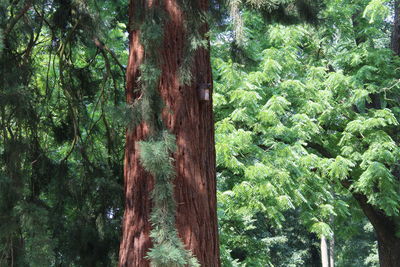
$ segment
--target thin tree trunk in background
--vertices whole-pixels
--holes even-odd
[[[334,236],[332,236],[332,237],[329,241],[329,267],[334,267],[334,257],[335,253],[334,255],[335,241]]]
[[[333,231],[331,238],[329,240],[329,267],[334,267],[334,259],[335,253],[334,255],[335,243],[335,236]],[[334,226],[334,217],[331,213],[330,217],[330,221],[329,223],[333,230]],[[331,194],[335,197],[334,191],[332,187],[331,188]]]
[[[392,50],[397,54],[395,55],[400,55],[400,27],[399,12],[400,6],[399,8],[400,2],[400,0],[395,0],[394,3],[394,23],[391,38],[391,46]]]
[[[184,56],[185,35],[182,23],[182,14],[177,0],[165,0],[166,13],[170,16],[165,26],[165,40],[159,55],[163,62],[162,74],[159,84],[159,90],[166,106],[163,116],[165,125],[176,135],[177,150],[174,156],[175,161],[176,177],[174,182],[175,199],[177,204],[176,223],[179,234],[187,249],[190,249],[200,262],[201,266],[208,267],[220,266],[216,209],[216,186],[214,132],[214,122],[212,110],[212,101],[200,101],[197,89],[201,83],[212,83],[209,51],[201,49],[195,54],[194,63],[196,70],[193,74],[193,84],[189,86],[181,86],[178,77],[178,70]],[[152,244],[149,236],[150,228],[149,217],[151,209],[151,203],[149,196],[153,186],[153,177],[140,166],[137,142],[146,138],[148,134],[148,127],[143,123],[134,129],[127,131],[124,168],[125,202],[125,210],[123,222],[123,235],[121,240],[119,266],[148,267],[150,262],[144,258]],[[144,52],[139,40],[140,31],[130,31],[130,52],[127,70],[127,84],[126,95],[128,104],[139,97],[137,90],[137,80],[139,76],[139,67],[142,61]],[[131,23],[135,21],[136,9],[143,10],[144,1],[131,0],[129,14]],[[205,10],[208,8],[208,0],[197,0],[200,7]],[[201,31],[207,32],[205,25]]]
[[[329,267],[328,247],[326,238],[323,234],[321,237],[321,259],[322,267]]]

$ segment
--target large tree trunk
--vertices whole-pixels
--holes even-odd
[[[395,237],[395,233],[394,232],[392,236],[382,236],[382,235],[378,233],[378,244],[379,258],[380,266],[383,267],[396,267],[400,266],[400,239]]]
[[[381,210],[377,209],[369,203],[367,197],[363,194],[352,192],[353,197],[355,198],[363,212],[374,227],[375,232],[377,236],[378,244],[378,250],[380,267],[396,267],[400,266],[400,238],[397,238],[396,235],[397,228],[396,223],[397,223],[393,217],[389,217]],[[345,188],[349,189],[351,185],[351,182],[347,180],[342,180],[341,183]]]
[[[220,266],[219,258],[218,235],[216,209],[216,188],[214,134],[214,124],[212,110],[212,101],[200,101],[197,87],[203,83],[212,83],[209,52],[201,48],[194,56],[195,71],[193,75],[193,84],[189,86],[179,85],[178,70],[184,56],[189,56],[183,54],[186,37],[182,23],[183,14],[179,7],[177,0],[164,0],[166,11],[169,17],[165,26],[165,36],[160,55],[163,63],[161,78],[159,84],[159,90],[166,106],[163,115],[164,124],[176,135],[177,150],[174,154],[176,175],[174,182],[175,199],[177,204],[176,219],[176,225],[179,235],[186,247],[192,251],[202,266],[209,267]],[[149,131],[146,124],[142,123],[134,129],[127,130],[124,168],[125,190],[125,211],[123,223],[123,233],[120,249],[119,266],[129,266],[144,267],[149,266],[149,262],[145,257],[152,244],[149,235],[151,228],[149,217],[152,206],[149,198],[154,182],[153,177],[143,169],[139,162],[139,154],[137,142],[147,137]],[[130,33],[130,52],[127,70],[127,85],[126,94],[128,103],[139,97],[137,90],[137,80],[140,74],[138,68],[142,62],[144,51],[139,39],[140,32],[133,29]],[[131,0],[129,13],[131,23],[135,20],[135,16],[144,11],[143,6],[145,1]],[[207,0],[197,0],[200,7],[204,10],[208,8]],[[204,25],[203,32],[207,30]]]
[[[367,202],[367,199],[363,194],[353,193],[353,195],[358,202],[365,215],[366,215],[373,226],[377,236],[378,244],[379,262],[381,267],[396,267],[400,266],[400,238],[396,238],[396,223],[393,217],[386,216],[384,212],[375,208]]]

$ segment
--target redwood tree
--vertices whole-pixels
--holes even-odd
[[[214,131],[211,91],[209,100],[201,100],[199,90],[209,90],[212,83],[209,52],[205,44],[209,44],[206,36],[207,26],[203,18],[208,6],[208,0],[183,1],[169,0],[152,1],[131,0],[129,10],[129,29],[130,51],[127,72],[126,98],[132,113],[132,122],[126,133],[126,143],[124,167],[125,207],[119,266],[149,266],[150,262],[156,266],[196,266],[196,261],[202,266],[219,266],[218,231],[217,227]]]

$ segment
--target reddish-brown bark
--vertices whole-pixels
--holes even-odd
[[[159,90],[166,106],[163,116],[165,124],[176,137],[178,150],[174,153],[176,172],[174,193],[177,205],[176,218],[176,224],[179,234],[187,249],[191,250],[197,258],[202,266],[210,267],[220,266],[219,257],[217,222],[216,211],[215,150],[214,145],[214,124],[212,110],[212,101],[200,101],[197,89],[201,83],[212,83],[209,52],[203,48],[197,52],[194,59],[195,70],[193,74],[193,84],[189,86],[181,86],[178,77],[178,70],[184,56],[185,34],[182,23],[183,14],[179,8],[176,0],[164,0],[166,11],[170,17],[165,27],[165,38],[160,54],[160,58],[163,63],[161,78],[159,84]],[[120,249],[119,266],[129,266],[144,267],[149,266],[149,261],[144,258],[151,245],[149,216],[151,209],[150,192],[153,186],[153,177],[140,166],[136,143],[146,137],[148,133],[148,127],[142,123],[135,129],[127,131],[124,168],[125,190],[125,211],[123,223],[123,234]],[[143,48],[139,41],[139,31],[131,31],[130,36],[130,52],[127,70],[127,83],[126,96],[129,103],[139,96],[133,91],[137,88],[136,80],[140,74],[138,70],[144,54]],[[135,9],[143,5],[143,1],[131,0],[129,13],[131,21],[135,19]],[[207,9],[207,0],[197,0],[200,8]]]

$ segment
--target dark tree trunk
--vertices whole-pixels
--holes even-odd
[[[394,22],[391,39],[391,47],[393,51],[394,51],[396,55],[400,55],[400,23],[399,12],[400,6],[399,8],[400,2],[400,0],[395,0],[394,3]]]
[[[378,244],[379,258],[380,266],[383,267],[396,267],[400,266],[400,239],[395,237],[394,232],[392,236],[383,236],[378,233]]]
[[[381,267],[396,267],[400,266],[400,238],[396,238],[396,224],[393,217],[389,217],[385,215],[383,211],[378,210],[371,205],[367,202],[367,198],[361,194],[353,193],[353,195],[358,202],[365,215],[366,215],[373,226],[377,236],[378,244],[379,262]]]
[[[202,266],[209,267],[220,266],[219,255],[216,204],[215,152],[214,143],[214,124],[212,110],[212,101],[200,101],[197,89],[200,83],[212,83],[209,52],[201,48],[194,56],[195,71],[193,75],[193,84],[189,86],[181,86],[177,73],[184,56],[185,34],[182,22],[183,15],[176,0],[164,0],[166,11],[169,17],[165,26],[165,38],[160,54],[163,63],[162,74],[159,84],[159,90],[166,106],[163,115],[164,124],[176,135],[177,150],[174,155],[175,161],[176,177],[174,181],[175,200],[177,204],[176,219],[176,224],[179,234],[187,249],[191,250]],[[150,212],[152,207],[149,197],[154,182],[153,177],[140,166],[137,142],[147,137],[149,131],[146,124],[142,123],[134,129],[127,131],[124,167],[125,201],[125,211],[123,223],[123,235],[121,240],[119,266],[129,266],[144,267],[149,266],[149,261],[145,257],[152,244],[149,235],[151,228],[149,221]],[[138,69],[142,61],[144,50],[139,40],[140,31],[131,30],[130,35],[130,52],[127,70],[127,85],[126,94],[128,103],[139,97],[136,82],[140,74]],[[143,12],[144,1],[131,0],[129,13],[131,22],[135,20],[138,9]],[[205,10],[208,6],[207,0],[197,0],[199,6]],[[203,32],[207,30],[204,25]]]

